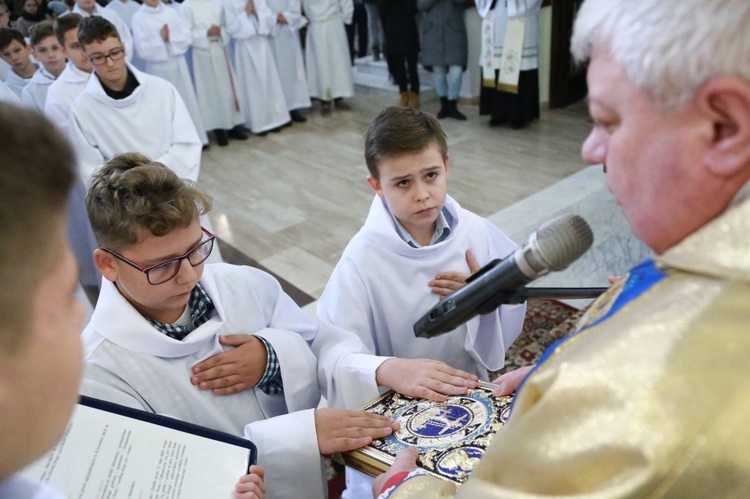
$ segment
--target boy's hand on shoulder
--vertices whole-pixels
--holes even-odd
[[[405,395],[440,402],[447,400],[447,395],[462,395],[468,393],[468,389],[478,386],[478,377],[468,373],[451,367],[443,362],[429,359],[413,359],[391,358],[382,363],[376,371],[376,381],[379,386],[385,386]]]
[[[235,499],[264,499],[265,497],[266,487],[264,481],[264,468],[254,465],[249,467],[249,474],[241,476],[235,487]]]
[[[213,356],[194,366],[190,382],[203,390],[211,389],[215,395],[227,395],[232,394],[255,387],[262,378],[265,372],[268,354],[262,341],[255,336],[242,334],[220,336],[219,340],[222,345],[236,347],[232,349]]]
[[[436,275],[435,279],[430,281],[429,285],[433,293],[439,294],[441,299],[459,289],[465,285],[467,280],[470,276],[482,267],[475,258],[471,250],[466,250],[466,259],[470,272],[466,273],[451,271],[442,272]]]
[[[361,448],[369,444],[375,439],[384,438],[400,428],[398,421],[392,418],[363,411],[358,411],[328,408],[315,410],[315,421],[318,444],[320,453],[327,456],[337,452],[346,452]]]

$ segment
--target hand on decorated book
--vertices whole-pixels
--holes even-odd
[[[264,470],[261,466],[253,465],[249,469],[249,474],[241,476],[235,487],[235,492],[234,499],[265,499],[266,487],[264,481]]]
[[[386,386],[402,394],[444,403],[448,396],[463,395],[478,385],[478,377],[463,371],[451,367],[443,362],[429,359],[411,359],[391,358],[382,363],[376,371],[376,381],[379,386]]]
[[[267,351],[263,342],[256,336],[240,334],[220,336],[219,341],[222,345],[236,347],[211,357],[194,366],[190,382],[203,390],[212,390],[215,395],[227,395],[254,388],[263,377],[266,369]]]
[[[530,365],[505,373],[497,378],[492,382],[500,386],[492,390],[494,396],[506,396],[515,392],[525,378],[536,365]]]
[[[475,258],[472,251],[469,248],[466,252],[466,259],[470,272],[468,273],[453,271],[449,271],[441,272],[434,277],[436,278],[428,283],[432,292],[440,295],[440,299],[442,299],[465,285],[467,280],[471,275],[480,270],[481,266]]]
[[[328,456],[338,452],[346,452],[358,449],[370,444],[373,440],[386,437],[401,428],[399,422],[392,418],[364,411],[360,411],[326,408],[315,410],[315,423],[319,450],[322,455]]]

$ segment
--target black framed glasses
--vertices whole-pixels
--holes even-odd
[[[105,248],[99,248],[134,268],[144,273],[150,285],[158,285],[167,282],[177,275],[181,266],[182,260],[186,259],[194,268],[204,262],[210,255],[212,251],[216,236],[201,226],[201,229],[208,239],[199,243],[191,249],[185,254],[145,268],[140,266],[115,252]]]
[[[124,48],[120,47],[113,50],[109,53],[104,55],[97,55],[88,57],[91,63],[98,66],[105,64],[108,58],[113,61],[122,60],[125,56],[125,52]]]

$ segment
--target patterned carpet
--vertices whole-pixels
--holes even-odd
[[[506,360],[504,368],[490,375],[491,380],[498,375],[527,365],[536,363],[546,348],[554,342],[570,333],[583,312],[556,300],[529,300],[522,333],[511,346],[506,353]]]

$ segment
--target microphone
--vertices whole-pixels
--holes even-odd
[[[469,278],[465,286],[443,299],[413,325],[415,337],[430,338],[449,332],[479,314],[485,314],[494,310],[515,293],[525,284],[551,272],[563,270],[585,253],[593,244],[593,234],[587,222],[578,215],[566,215],[554,219],[542,225],[536,232],[532,233],[526,245],[517,249],[514,254],[503,260],[496,259],[486,265]]]

